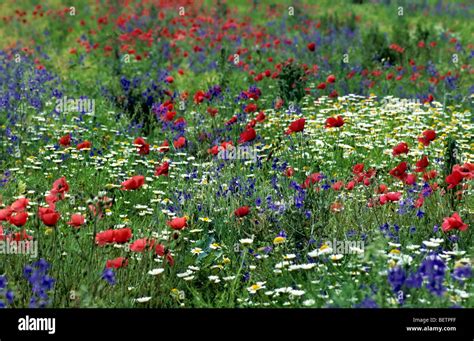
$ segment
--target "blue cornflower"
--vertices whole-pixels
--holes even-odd
[[[387,223],[384,224],[379,227],[380,231],[385,232],[387,232],[389,228],[389,224]]]
[[[26,265],[23,270],[23,274],[26,279],[29,279],[31,276],[33,272],[33,268],[29,265]]]
[[[5,289],[8,282],[6,276],[2,275],[1,277],[0,275],[0,290],[1,290]]]
[[[453,279],[461,283],[472,277],[473,273],[472,274],[472,269],[469,264],[464,266],[462,266],[455,268],[451,275]]]
[[[113,270],[109,268],[108,268],[104,270],[102,274],[102,279],[103,279],[109,283],[111,285],[115,285],[116,283],[115,274]]]
[[[425,214],[425,212],[420,209],[419,209],[416,214],[416,215],[418,218],[422,218]]]
[[[49,269],[50,265],[49,264],[44,258],[40,259],[40,260],[33,264],[38,270],[45,272]]]
[[[332,187],[327,183],[324,184],[320,187],[324,190],[328,190]]]
[[[299,184],[295,181],[291,181],[290,185],[289,187],[295,190],[300,190],[301,188]]]
[[[38,306],[37,300],[33,295],[30,299],[29,304],[29,308],[37,308]]]
[[[304,203],[304,196],[303,194],[302,196],[300,191],[298,194],[294,196],[294,200],[296,208],[301,209],[303,207]]]
[[[417,272],[413,273],[411,273],[406,280],[405,284],[407,288],[421,288],[423,281],[423,277]]]
[[[247,282],[250,278],[250,273],[248,272],[246,272],[243,276],[242,280],[245,282]]]
[[[422,263],[418,271],[423,277],[427,280],[426,287],[430,292],[438,296],[442,296],[445,290],[443,286],[443,281],[444,279],[446,266],[442,259],[436,254],[428,255]]]
[[[48,305],[48,292],[54,288],[55,280],[48,275],[50,264],[46,260],[42,259],[30,265],[26,265],[23,270],[23,275],[28,281],[31,285],[32,293],[33,294],[30,299],[30,308],[45,307]],[[13,292],[7,292],[6,298],[9,302],[13,302],[14,297]]]
[[[5,295],[6,301],[7,299],[8,304],[12,304],[14,300],[14,294],[12,290],[8,290]]]
[[[389,271],[388,276],[388,280],[394,292],[398,292],[401,289],[405,282],[406,276],[405,272],[401,267],[397,266]]]

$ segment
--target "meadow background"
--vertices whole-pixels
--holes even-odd
[[[473,154],[474,6],[468,1],[188,1],[84,1],[73,5],[60,1],[5,1],[0,4],[0,242],[4,244],[37,243],[39,257],[0,251],[0,307],[392,307],[473,307]],[[257,158],[236,158],[231,146],[252,150]],[[67,99],[84,101],[85,107],[57,107]],[[219,151],[228,150],[231,156],[223,159]]]

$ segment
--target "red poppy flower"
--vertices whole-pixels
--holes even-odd
[[[230,125],[236,122],[237,122],[237,116],[234,116],[226,122],[225,125]]]
[[[168,152],[169,150],[169,144],[167,140],[165,140],[159,148],[159,152]]]
[[[122,189],[127,190],[135,190],[139,188],[143,185],[145,181],[145,177],[140,175],[136,175],[138,176],[134,176],[127,180],[123,182],[122,183]]]
[[[348,190],[352,190],[355,186],[355,181],[351,181],[347,183],[345,187]]]
[[[88,149],[86,148],[91,148],[91,142],[90,142],[86,140],[87,141],[84,141],[80,143],[76,146],[77,150]]]
[[[380,203],[383,205],[388,202],[395,202],[401,199],[401,193],[399,192],[390,192],[386,194],[382,194],[379,199]]]
[[[256,137],[256,132],[253,128],[249,128],[240,134],[240,135],[238,143],[240,144],[254,140]]]
[[[363,163],[359,163],[359,164],[354,165],[352,169],[352,173],[357,175],[358,174],[362,173],[364,169],[364,165]]]
[[[174,259],[172,255],[170,255],[172,254],[168,252],[166,255],[166,260],[170,266],[171,267],[173,267],[175,262],[174,263]]]
[[[291,167],[287,167],[284,172],[284,175],[287,177],[291,177],[293,176],[295,172],[293,168]]]
[[[208,149],[208,153],[214,155],[218,155],[219,151],[219,148],[221,148],[217,145],[213,146],[212,148]]]
[[[419,137],[418,140],[421,144],[422,142],[424,146],[428,146],[430,143],[431,142],[436,139],[436,132],[433,130],[427,130],[422,133],[422,137]]]
[[[150,145],[141,137],[137,137],[134,141],[134,145],[138,145],[138,153],[141,155],[145,155],[149,154]]]
[[[50,226],[51,227],[56,225],[60,218],[60,214],[53,209],[49,207],[48,208],[40,207],[38,211],[39,217],[46,226]]]
[[[103,231],[96,234],[96,243],[100,246],[102,246],[109,243],[113,243],[114,241],[114,235],[115,231],[112,229],[108,229],[110,230]]]
[[[186,217],[178,217],[174,218],[170,221],[167,222],[167,225],[171,227],[172,229],[176,230],[180,230],[187,226],[187,221]]]
[[[416,181],[417,177],[415,174],[408,174],[406,178],[404,180],[405,184],[409,185],[413,185]]]
[[[335,182],[332,186],[333,189],[337,191],[344,187],[344,185],[343,181],[339,181]]]
[[[97,233],[96,236],[96,243],[100,246],[111,243],[124,243],[128,242],[131,238],[132,237],[132,233],[130,228],[122,228],[120,229],[111,229]]]
[[[404,142],[401,142],[401,143],[394,147],[392,151],[392,155],[395,156],[402,154],[408,154],[409,151],[408,144]]]
[[[20,198],[18,199],[10,205],[10,207],[13,211],[18,212],[24,211],[26,208],[28,204],[29,200],[26,198]]]
[[[319,182],[323,177],[320,173],[313,173],[307,177],[302,186],[304,189],[308,188],[315,183]]]
[[[142,239],[135,240],[130,246],[130,250],[133,252],[143,252],[147,246],[148,244],[148,239],[146,238],[140,238]]]
[[[85,222],[85,218],[80,214],[72,214],[69,222],[67,222],[67,224],[76,228],[78,228],[84,224]]]
[[[257,122],[262,122],[264,121],[266,117],[263,111],[261,111],[257,114],[256,118]]]
[[[163,255],[164,257],[165,252],[165,248],[163,244],[156,244],[155,249],[155,254],[162,257]]]
[[[313,42],[311,42],[307,44],[307,47],[309,51],[314,52],[316,47],[316,44]]]
[[[172,76],[167,76],[165,79],[166,82],[169,83],[173,83],[174,79]]]
[[[9,207],[7,207],[3,209],[0,209],[0,221],[4,221],[9,220],[9,218],[13,212],[13,210]]]
[[[166,122],[169,122],[173,120],[176,115],[176,112],[174,111],[168,111],[163,115],[162,114],[161,119]]]
[[[291,134],[295,132],[300,132],[304,130],[305,122],[305,118],[301,118],[294,121],[289,125],[288,130],[284,133],[287,135]]]
[[[247,206],[243,206],[238,208],[234,211],[235,216],[238,217],[242,217],[247,216],[250,212],[250,208]]]
[[[33,238],[32,236],[28,235],[24,229],[20,232],[17,232],[10,235],[9,238],[12,241],[16,242],[32,240]]]
[[[65,195],[69,190],[69,185],[67,182],[65,177],[62,177],[54,181],[52,188],[50,192],[52,195],[56,195],[60,200],[64,200]]]
[[[257,111],[258,110],[257,105],[253,103],[249,103],[249,105],[248,103],[244,110],[247,113],[253,113]]]
[[[317,87],[318,89],[323,90],[326,88],[326,83],[322,82],[318,84]]]
[[[211,117],[215,117],[217,115],[218,111],[218,109],[217,108],[209,107],[208,109],[207,107],[207,112],[209,113]]]
[[[328,128],[340,127],[344,125],[344,120],[342,116],[338,116],[336,117],[331,117],[327,118],[325,127]]]
[[[452,216],[444,218],[444,220],[442,224],[442,228],[443,232],[447,232],[451,230],[454,230],[465,231],[468,229],[468,225],[463,222],[461,218],[457,212],[454,212]]]
[[[423,207],[422,206],[424,202],[424,198],[423,195],[419,195],[419,196],[415,202],[414,206],[417,208]]]
[[[401,163],[391,170],[390,169],[389,174],[401,180],[403,180],[405,179],[407,175],[406,173],[407,167],[407,163],[405,162],[401,162]]]
[[[45,197],[45,200],[46,202],[49,206],[50,207],[54,209],[55,205],[56,202],[60,200],[59,199],[56,193],[52,192],[50,192],[50,194]]]
[[[415,172],[424,172],[426,168],[427,166],[428,168],[429,162],[427,156],[423,156],[420,160],[416,162],[416,168]]]
[[[210,98],[210,96],[209,96],[201,90],[200,90],[196,92],[194,96],[194,102],[197,104],[202,103],[206,98]]]
[[[185,146],[186,142],[186,141],[185,137],[182,136],[177,139],[178,140],[173,141],[173,144],[176,149],[179,149]]]
[[[457,186],[463,179],[462,173],[457,170],[454,170],[451,174],[446,177],[446,183],[448,183],[449,184],[448,189],[451,189]]]
[[[429,171],[424,173],[423,175],[423,179],[426,181],[428,181],[435,178],[437,175],[437,174],[436,170],[431,170]]]
[[[169,162],[166,161],[158,167],[156,168],[155,172],[155,176],[168,176],[169,168]]]
[[[20,227],[26,224],[28,217],[28,213],[26,212],[13,212],[8,218],[9,222],[14,225],[18,227]]]
[[[213,155],[218,155],[219,153],[219,151],[227,150],[228,149],[232,149],[233,145],[232,141],[224,141],[220,146],[218,145],[213,146],[212,148],[208,149],[208,152]]]
[[[468,162],[462,165],[456,165],[453,167],[453,171],[457,171],[460,172],[463,177],[463,178],[470,179],[474,179],[474,164]]]
[[[71,141],[71,137],[70,134],[67,134],[63,136],[59,139],[59,144],[64,147],[68,147],[69,146]]]
[[[118,257],[112,260],[107,260],[106,264],[106,268],[110,268],[117,269],[125,267],[128,265],[128,259],[127,259],[123,257]]]
[[[255,127],[257,123],[258,122],[254,119],[253,119],[246,125],[246,129]]]
[[[335,76],[331,74],[331,75],[328,76],[326,80],[327,83],[334,83],[336,81],[336,77]]]

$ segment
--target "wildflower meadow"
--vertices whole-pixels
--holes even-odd
[[[215,0],[7,1],[0,6],[0,308],[474,308],[474,203],[473,194],[474,4],[470,1],[339,0],[303,1]]]

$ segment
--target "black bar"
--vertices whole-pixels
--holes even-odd
[[[363,339],[372,339],[381,340],[401,337],[405,340],[439,339],[444,340],[474,340],[474,309],[252,309],[171,309],[167,310],[149,309],[37,309],[5,309],[0,312],[0,341],[6,341],[24,339],[44,339],[89,338],[97,339],[103,336],[107,340],[128,338],[128,334],[133,340],[148,336],[157,339],[169,337],[182,339],[184,337],[197,338],[222,339],[234,337],[244,340],[258,336],[267,339],[272,336],[281,337],[287,333],[293,339],[300,338],[322,339],[331,338],[339,341],[342,336],[350,340]],[[31,323],[31,318],[55,318],[54,333],[49,334],[47,330],[39,331],[19,331],[19,321],[22,317]],[[422,328],[417,331],[408,331],[407,327]],[[457,330],[439,330],[438,327],[453,329]],[[43,319],[43,326],[48,329]]]

